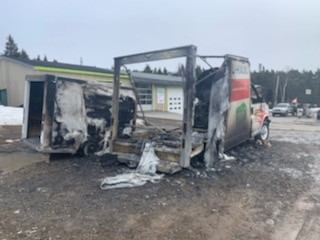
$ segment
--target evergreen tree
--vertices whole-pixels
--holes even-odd
[[[48,62],[46,55],[44,55],[44,59],[43,60],[44,62]]]
[[[183,64],[179,64],[177,73],[175,74],[178,76],[185,76],[185,68]]]
[[[164,66],[163,73],[164,75],[168,75],[168,72],[166,68]]]
[[[202,66],[197,65],[195,70],[196,72],[196,76],[197,78],[201,75],[200,74],[205,70],[200,67]]]
[[[10,34],[7,39],[6,45],[5,47],[4,54],[5,56],[14,57],[18,57],[20,56],[17,44],[14,41],[14,40]]]
[[[148,73],[152,73],[151,67],[147,64],[143,71],[143,72]]]
[[[154,68],[153,73],[157,73],[158,69],[157,71],[157,68]]]
[[[37,61],[41,61],[41,59],[39,55],[38,55],[36,59]]]
[[[22,49],[19,54],[20,56],[18,57],[25,59],[29,59],[29,57],[25,50],[23,49]]]
[[[159,68],[157,72],[157,74],[162,74],[161,68]]]

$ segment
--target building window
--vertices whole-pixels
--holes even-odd
[[[152,104],[152,85],[148,84],[135,84],[140,100],[140,103],[143,104]]]

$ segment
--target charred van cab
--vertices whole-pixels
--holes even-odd
[[[230,55],[226,55],[224,64],[219,68],[211,69],[204,72],[198,77],[196,84],[196,98],[199,100],[195,107],[194,127],[203,129],[207,129],[211,132],[209,128],[212,121],[219,122],[217,118],[223,110],[223,127],[225,128],[224,145],[225,150],[229,149],[251,138],[257,137],[263,140],[268,139],[269,133],[269,110],[268,106],[263,100],[261,95],[260,86],[255,86],[251,84],[250,73],[250,65],[248,59],[242,57]]]

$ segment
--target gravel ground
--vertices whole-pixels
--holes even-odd
[[[144,186],[130,189],[115,189],[104,191],[100,190],[99,185],[102,178],[124,172],[127,168],[116,163],[106,167],[101,166],[98,158],[83,158],[72,156],[57,157],[49,161],[41,160],[41,155],[29,149],[19,141],[8,142],[4,140],[19,138],[20,127],[0,127],[0,201],[0,239],[317,239],[320,234],[320,154],[318,125],[314,125],[315,131],[304,132],[297,130],[272,130],[271,135],[271,145],[260,145],[253,141],[249,141],[226,153],[236,157],[236,161],[223,163],[223,171],[219,173],[205,171],[202,167],[195,171],[185,170],[179,173],[166,177],[157,184],[148,183]],[[17,170],[17,167],[4,169],[4,162],[10,159],[15,159],[23,154],[29,165]],[[193,162],[197,167],[202,165],[198,162]]]

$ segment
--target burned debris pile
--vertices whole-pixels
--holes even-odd
[[[148,181],[155,183],[161,179],[164,176],[160,174],[156,174],[156,167],[160,160],[155,153],[154,148],[154,143],[150,142],[145,142],[142,155],[137,168],[133,171],[111,177],[106,177],[101,183],[100,187],[102,190],[106,190],[114,188],[120,188],[135,187],[144,185]]]

